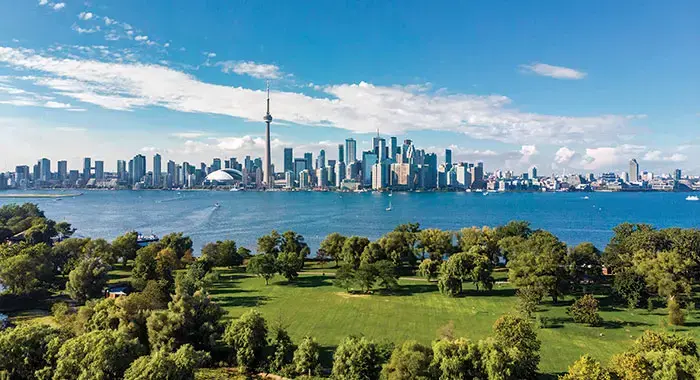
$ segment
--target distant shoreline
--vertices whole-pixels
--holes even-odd
[[[4,194],[0,193],[0,198],[59,198],[74,197],[83,195],[83,193],[61,194],[47,194],[27,193],[29,194],[18,193]]]

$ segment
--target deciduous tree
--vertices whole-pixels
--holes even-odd
[[[314,338],[307,336],[302,339],[302,340],[298,347],[294,353],[293,362],[295,369],[298,374],[303,374],[311,376],[317,373],[320,367],[320,346]]]
[[[232,321],[227,327],[223,339],[226,344],[232,348],[233,354],[237,364],[243,371],[248,372],[254,370],[264,358],[264,351],[266,344],[267,329],[265,321],[259,312],[254,309],[242,315],[239,319]]]
[[[342,259],[342,252],[346,237],[336,232],[330,234],[321,242],[320,246],[320,250],[323,250],[330,258],[336,262],[336,266],[339,266],[339,264]]]
[[[383,359],[377,344],[364,337],[359,338],[352,336],[345,339],[338,347],[335,352],[333,360],[332,377],[338,380],[378,379],[382,369]]]
[[[83,303],[88,299],[100,297],[107,283],[109,266],[103,262],[101,258],[91,257],[86,257],[79,262],[75,269],[70,272],[69,279],[66,284],[66,290],[72,299],[78,302]]]
[[[431,347],[425,346],[415,341],[407,341],[393,350],[389,363],[384,366],[383,373],[387,380],[429,380],[434,378],[430,372],[430,366],[433,359],[433,351]]]
[[[270,280],[274,275],[277,271],[276,261],[275,257],[271,254],[257,254],[250,258],[248,262],[246,269],[248,273],[256,274],[254,275],[264,278],[267,286]]]
[[[201,351],[196,351],[190,344],[181,346],[176,352],[169,352],[162,350],[155,351],[149,355],[140,357],[133,362],[124,374],[124,380],[193,380],[195,377],[195,370],[211,358],[208,353]]]

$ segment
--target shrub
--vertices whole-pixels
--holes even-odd
[[[680,326],[684,325],[685,321],[685,313],[681,308],[679,304],[674,297],[671,297],[668,302],[668,315],[670,324],[676,326]]]
[[[599,302],[591,295],[587,294],[575,301],[573,305],[569,308],[568,312],[576,323],[584,323],[593,326],[598,326],[602,323],[602,319],[598,313],[598,306]]]

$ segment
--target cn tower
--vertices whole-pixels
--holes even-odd
[[[270,112],[270,97],[269,80],[267,83],[267,111],[264,120],[266,124],[265,157],[264,155],[263,185],[268,188],[274,187],[274,181],[273,174],[271,168],[271,157],[270,130],[270,126],[272,119]]]

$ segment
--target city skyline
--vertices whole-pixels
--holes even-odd
[[[72,167],[98,151],[110,171],[116,160],[140,152],[148,156],[158,152],[180,162],[249,155],[264,157],[265,133],[259,122],[266,81],[270,79],[275,118],[271,139],[272,161],[280,163],[285,145],[312,152],[328,151],[351,135],[360,146],[368,145],[379,128],[382,135],[418,141],[429,151],[453,150],[454,160],[490,162],[492,166],[524,171],[534,164],[542,171],[602,172],[622,169],[633,156],[654,172],[672,172],[677,166],[692,174],[700,174],[700,141],[694,136],[700,117],[697,67],[700,57],[693,48],[697,30],[692,16],[700,5],[690,2],[650,2],[630,9],[622,4],[563,4],[558,2],[523,4],[455,4],[426,8],[418,2],[407,2],[399,12],[387,3],[364,7],[354,4],[236,4],[212,2],[207,5],[153,1],[144,13],[140,3],[127,1],[118,5],[64,1],[0,3],[0,12],[11,15],[0,31],[0,171],[46,156],[66,158]],[[306,20],[318,11],[325,16]],[[272,28],[258,28],[266,21]],[[594,28],[588,17],[598,20]]]

